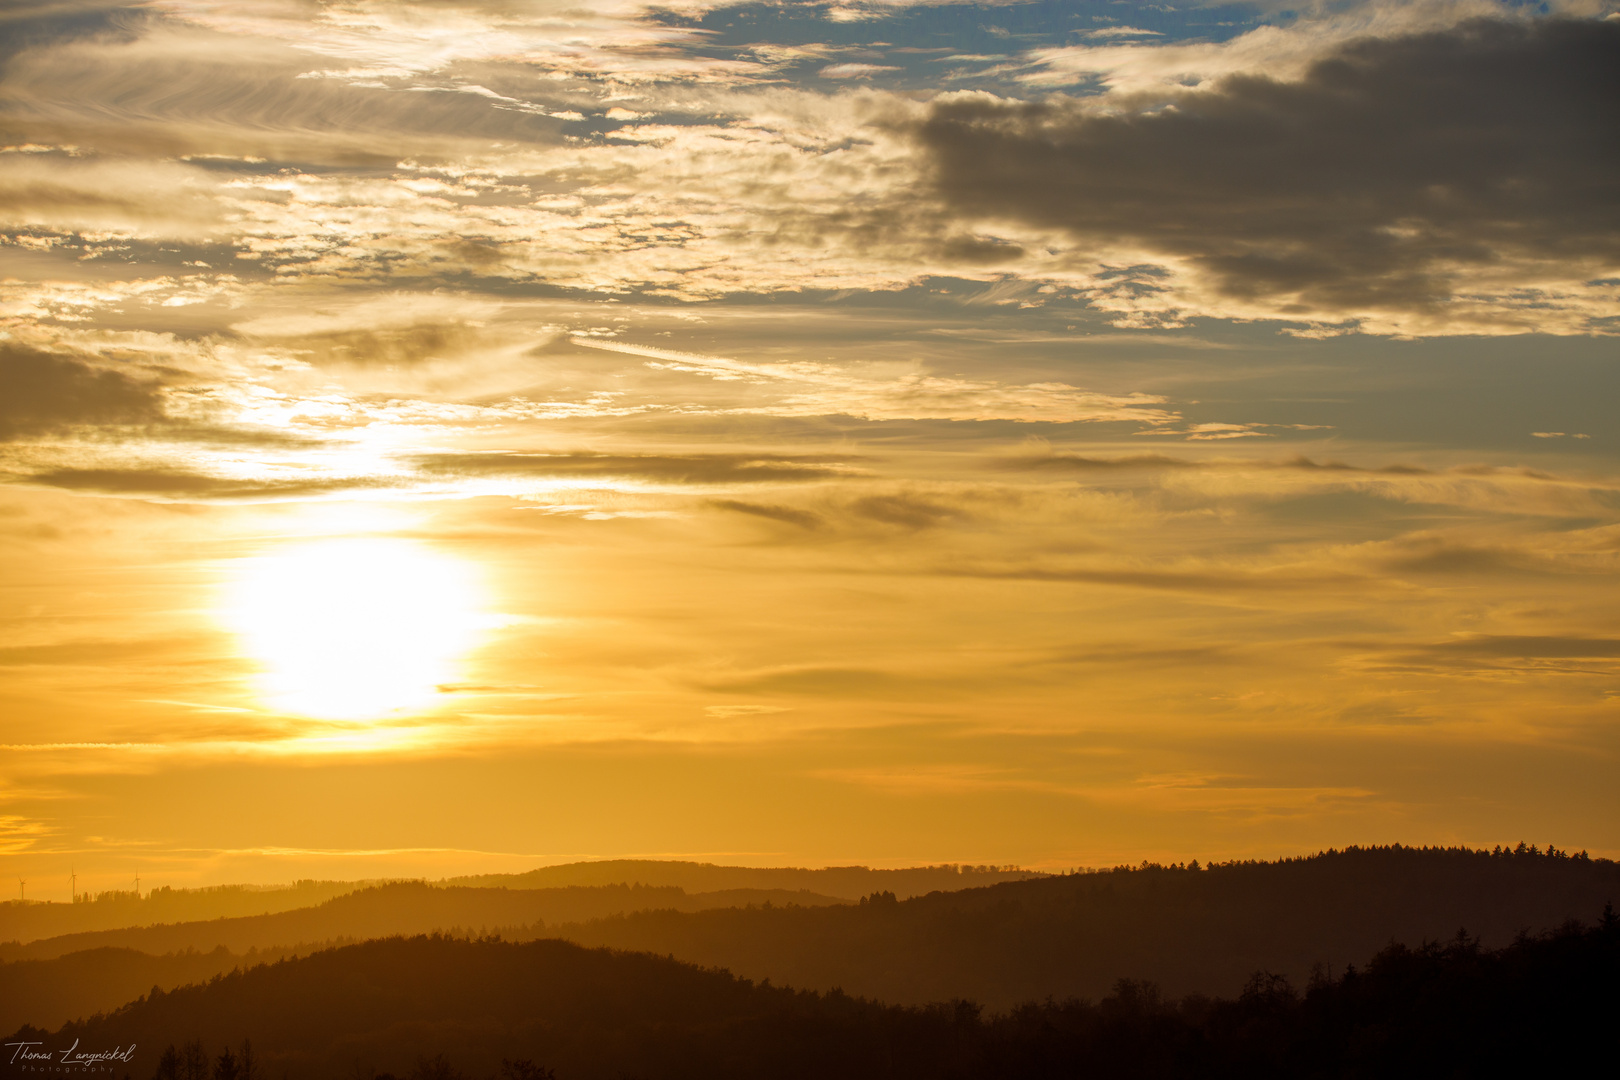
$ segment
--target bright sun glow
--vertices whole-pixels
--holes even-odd
[[[266,702],[286,712],[331,719],[371,719],[429,706],[441,685],[457,681],[459,665],[484,623],[480,591],[468,565],[406,540],[358,538],[305,543],[276,554],[247,560],[226,601],[227,619],[243,640],[244,651],[263,666],[261,684]]]

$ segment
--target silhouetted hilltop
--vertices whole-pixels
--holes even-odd
[[[1570,918],[1591,918],[1611,897],[1620,901],[1620,867],[1610,861],[1524,851],[1500,853],[1397,847],[1333,851],[1307,858],[1225,864],[1206,868],[1147,866],[1032,880],[902,901],[882,895],[854,907],[718,910],[700,913],[643,912],[550,931],[583,944],[646,951],[813,989],[833,988],[903,1004],[967,997],[997,1007],[1049,996],[1099,997],[1120,976],[1153,979],[1172,994],[1233,992],[1251,972],[1262,968],[1300,980],[1319,962],[1337,969],[1371,955],[1390,941],[1446,940],[1463,926],[1490,944],[1505,944],[1521,931],[1551,928]]]
[[[526,873],[453,878],[436,883],[444,887],[521,889],[531,890],[634,885],[682,890],[686,893],[812,893],[826,899],[854,900],[873,891],[893,891],[902,898],[934,891],[966,888],[1041,875],[1006,867],[946,865],[877,871],[859,866],[818,869],[733,867],[665,860],[612,860],[543,867]],[[305,881],[286,886],[227,885],[192,889],[156,888],[143,895],[130,891],[105,891],[75,903],[2,901],[0,907],[0,959],[13,956],[7,945],[105,930],[255,916],[313,907],[325,901],[388,882]],[[598,911],[563,918],[589,918],[609,913]],[[739,903],[764,901],[763,895]]]
[[[221,947],[209,952],[188,951],[157,956],[122,948],[97,948],[47,960],[28,960],[0,965],[0,1031],[12,1031],[24,1024],[55,1028],[69,1021],[114,1009],[158,986],[166,989],[201,982],[234,969],[269,962],[316,948],[255,950],[239,955]]]
[[[127,948],[157,955],[188,950],[210,951],[221,946],[233,951],[456,929],[477,931],[594,919],[617,913],[656,908],[691,911],[750,904],[825,905],[843,901],[810,893],[775,890],[735,890],[691,895],[680,889],[622,885],[535,890],[483,889],[433,886],[422,882],[402,882],[366,888],[312,907],[266,915],[151,926],[68,935],[28,943],[0,945],[0,961],[41,960],[95,948]],[[0,964],[0,983],[5,979],[5,965]]]
[[[1234,863],[1203,869],[1150,866],[1021,881],[903,901],[885,891],[853,906],[812,894],[748,889],[691,895],[676,887],[614,886],[511,890],[437,887],[418,882],[373,887],[309,908],[261,916],[99,932],[0,948],[0,958],[39,960],[31,966],[0,962],[0,1022],[48,1025],[108,1008],[153,985],[167,989],[236,966],[235,954],[272,948],[306,953],[326,943],[432,931],[495,932],[516,940],[550,937],[650,952],[810,989],[841,989],[898,1004],[969,998],[999,1008],[1049,996],[1101,996],[1119,977],[1151,978],[1172,994],[1233,992],[1252,971],[1263,968],[1301,981],[1318,962],[1337,970],[1393,941],[1442,940],[1464,926],[1491,946],[1592,913],[1620,892],[1620,869],[1613,862],[1548,855],[1393,847],[1349,850],[1271,863]]]
[[[766,986],[654,956],[586,950],[557,940],[516,943],[429,938],[378,940],[240,972],[172,993],[154,993],[116,1012],[48,1034],[28,1028],[4,1041],[37,1044],[39,1051],[135,1049],[122,1071],[156,1080],[188,1075],[188,1057],[217,1080],[364,1078],[383,1074],[421,1080],[503,1076],[508,1080],[738,1080],[742,1079],[1035,1080],[1082,1075],[1124,1080],[1435,1077],[1576,1075],[1611,1057],[1610,1025],[1620,1000],[1620,923],[1610,911],[1598,929],[1570,927],[1493,952],[1466,938],[1418,949],[1391,945],[1356,972],[1315,980],[1303,997],[1281,978],[1257,973],[1234,1000],[1189,999],[1170,1004],[1149,984],[1124,980],[1100,1003],[1046,1001],[988,1018],[969,1001],[913,1009]],[[250,1042],[255,1070],[242,1074],[243,1041]]]
[[[309,907],[367,886],[372,883],[304,880],[285,887],[231,885],[191,889],[156,888],[139,897],[134,891],[105,891],[74,903],[8,901],[0,904],[0,942],[25,942],[68,934],[138,926],[256,915]]]
[[[525,889],[605,885],[619,883],[677,887],[691,892],[746,889],[805,891],[852,900],[877,891],[891,891],[901,898],[1045,876],[1039,873],[1011,867],[948,864],[887,870],[859,866],[816,868],[756,868],[661,860],[607,860],[550,866],[514,875],[489,875],[447,879],[447,885]]]

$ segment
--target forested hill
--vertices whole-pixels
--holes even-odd
[[[192,889],[156,888],[139,895],[133,889],[104,891],[77,903],[8,901],[0,904],[0,942],[21,943],[68,934],[169,923],[252,916],[310,907],[374,883],[306,880],[282,887],[227,885]]]
[[[51,1033],[25,1029],[4,1041],[37,1044],[41,1053],[123,1051],[120,1072],[162,1080],[186,1076],[219,1080],[311,1080],[395,1076],[415,1080],[605,1080],[630,1076],[650,1080],[867,1080],[1026,1080],[1095,1075],[1121,1080],[1419,1077],[1577,1075],[1577,1066],[1609,1058],[1612,1017],[1620,1004],[1620,923],[1611,916],[1602,927],[1523,940],[1496,954],[1466,940],[1417,950],[1391,946],[1357,972],[1315,982],[1303,997],[1277,979],[1254,977],[1235,1000],[1166,1002],[1149,985],[1125,982],[1100,1003],[1044,1002],[991,1018],[967,1001],[914,1009],[758,985],[651,955],[588,951],[558,940],[515,943],[423,937],[372,941],[225,976],[200,987],[150,995],[115,1013]],[[244,1041],[250,1042],[253,1068],[242,1072]],[[0,1070],[20,1078],[30,1071],[12,1062]]]
[[[1043,875],[1010,867],[943,865],[890,869],[850,866],[815,869],[737,867],[685,861],[644,859],[581,862],[544,867],[522,873],[453,878],[434,883],[437,887],[524,890],[552,890],[625,886],[677,890],[669,895],[747,891],[815,894],[820,897],[853,900],[872,892],[891,891],[903,898],[935,891],[968,888]],[[138,895],[133,889],[104,891],[79,903],[0,901],[0,943],[17,944],[106,930],[256,916],[304,908],[388,882],[301,881],[286,887],[227,885],[188,889],[160,887]],[[43,956],[39,951],[19,953],[0,944],[0,957]],[[94,947],[123,947],[130,943],[122,939],[96,939]],[[208,950],[224,942],[195,945]]]
[[[917,1003],[965,996],[998,1007],[1049,996],[1099,997],[1121,976],[1154,979],[1169,993],[1232,994],[1254,970],[1265,969],[1301,981],[1320,963],[1336,970],[1363,961],[1391,941],[1448,940],[1462,927],[1494,946],[1572,918],[1591,923],[1609,899],[1620,901],[1620,867],[1615,862],[1522,849],[1518,853],[1396,847],[1332,851],[1307,858],[1224,864],[1204,868],[1149,866],[1026,881],[902,901],[883,896],[854,907],[720,910],[691,914],[649,911],[551,931],[582,944],[641,950],[808,988],[835,988],[892,1002]]]
[[[811,905],[841,903],[833,898],[785,891],[739,890],[691,895],[676,887],[611,886],[521,890],[432,886],[422,882],[401,882],[362,889],[311,907],[265,915],[159,925],[61,936],[20,945],[13,943],[0,945],[0,961],[47,959],[93,948],[130,948],[154,955],[191,949],[209,951],[222,946],[232,951],[455,929],[477,931],[597,918],[640,909],[700,910],[715,907],[766,903]]]
[[[53,1029],[68,1021],[110,1011],[158,987],[166,989],[203,982],[239,967],[250,967],[289,956],[318,951],[318,946],[232,953],[222,947],[208,952],[190,950],[154,955],[123,948],[93,948],[50,960],[29,960],[0,965],[0,1031],[11,1031],[24,1024]]]
[[[874,892],[891,891],[902,899],[935,891],[950,891],[1047,876],[1013,867],[947,864],[896,869],[877,869],[859,865],[813,869],[789,867],[746,867],[666,860],[607,860],[550,866],[512,875],[487,875],[449,879],[444,885],[522,889],[607,885],[621,883],[676,887],[692,892],[745,889],[805,891],[852,900]]]

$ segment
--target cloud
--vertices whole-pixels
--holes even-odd
[[[930,528],[965,516],[961,510],[907,494],[864,496],[850,505],[853,513],[860,517],[886,524],[914,530]]]
[[[990,579],[1104,585],[1188,593],[1257,592],[1284,592],[1317,593],[1336,587],[1355,586],[1363,583],[1364,579],[1341,573],[1299,573],[1286,568],[1274,572],[1219,568],[1203,570],[1098,568],[955,566],[935,570],[942,575]]]
[[[684,47],[702,42],[704,32],[670,20],[646,18],[650,6],[638,0],[602,0],[585,6],[566,0],[531,0],[525,3],[477,0],[451,7],[398,0],[354,0],[313,12],[301,2],[266,3],[244,10],[242,5],[204,0],[155,0],[154,6],[197,26],[277,40],[307,53],[344,62],[358,80],[384,72],[422,76],[479,63],[520,62],[547,74],[587,76],[609,74],[624,82],[745,79],[769,71],[759,63],[700,55]],[[676,1],[657,5],[662,11],[697,14],[717,4]]]
[[[305,497],[386,486],[389,481],[366,477],[330,477],[310,479],[247,479],[214,475],[183,469],[161,468],[64,468],[43,471],[18,478],[28,483],[71,490],[178,500],[205,499],[263,499]]]
[[[1390,38],[1450,28],[1470,18],[1516,16],[1514,10],[1496,0],[1333,0],[1286,6],[1285,10],[1295,17],[1280,25],[1270,21],[1222,42],[1203,39],[1035,47],[1023,56],[1028,67],[1019,75],[1025,83],[1047,86],[1097,81],[1110,90],[1124,93],[1155,92],[1198,86],[1237,74],[1261,74],[1296,80],[1314,62],[1348,42],[1369,38]],[[1116,36],[1111,28],[1086,33],[1092,39]],[[1132,37],[1148,32],[1123,28]]]
[[[1203,90],[1102,110],[1081,99],[1023,104],[979,94],[945,96],[917,134],[933,161],[936,189],[966,222],[1007,218],[1062,230],[1101,248],[1136,248],[1162,269],[1136,281],[1139,290],[1162,293],[1165,306],[1206,314],[1359,325],[1399,332],[1583,332],[1620,309],[1614,286],[1599,282],[1620,260],[1620,85],[1620,22],[1475,20],[1448,31],[1354,41],[1310,65],[1296,82],[1255,74],[1232,75]]]
[[[14,344],[0,343],[0,440],[13,440],[88,425],[129,425],[155,422],[163,416],[157,387],[118,371],[95,366],[73,357],[49,353]]]
[[[421,455],[412,460],[425,473],[455,476],[496,476],[596,480],[635,480],[671,484],[715,484],[808,481],[850,477],[854,471],[839,458],[815,455],[722,453],[671,455],[610,454],[578,451],[554,453],[452,453]]]
[[[107,3],[102,0],[14,0],[0,10],[0,64],[21,52],[67,41],[101,37],[131,37],[130,26],[138,23],[146,14],[135,7]]]
[[[1159,31],[1125,26],[1109,27],[1086,31],[1083,36],[1094,39],[1107,38],[1162,36]]]
[[[87,151],[117,155],[104,168],[131,168],[125,155],[149,154],[161,159],[197,155],[196,164],[214,166],[216,183],[226,183],[252,158],[315,164],[391,165],[407,155],[467,151],[495,139],[518,145],[550,145],[562,142],[562,124],[552,116],[568,99],[555,88],[545,87],[531,100],[506,100],[476,92],[488,89],[452,79],[413,80],[405,71],[389,77],[303,78],[328,72],[318,59],[272,39],[248,37],[158,18],[139,21],[139,33],[81,39],[25,51],[6,65],[4,111],[13,127],[25,124],[32,140],[77,146]],[[117,186],[106,188],[108,199],[122,194]]]
[[[1490,123],[1424,127],[1442,90],[1389,104],[1431,66],[1439,85],[1463,62],[1412,43],[1463,40],[1486,24],[1544,45],[1567,20],[1506,20],[1429,33],[1468,14],[1503,10],[1488,1],[1312,7],[1286,28],[1266,27],[1228,42],[1096,45],[1028,54],[1031,76],[1063,65],[1148,64],[1162,75],[1087,100],[1028,106],[993,101],[994,118],[965,128],[1017,128],[1053,160],[1023,148],[1007,162],[971,162],[989,196],[942,164],[941,147],[912,137],[919,116],[962,127],[962,98],[926,102],[861,86],[824,94],[781,85],[784,65],[840,52],[829,45],[757,46],[758,63],[700,55],[706,32],[632,2],[423,5],[383,0],[324,5],[167,0],[83,29],[40,32],[5,71],[7,125],[56,155],[1,155],[0,217],[33,230],[101,230],[109,254],[128,236],[197,238],[228,245],[237,268],[288,282],[374,281],[535,286],[701,298],[802,289],[892,289],[945,273],[1027,289],[1005,303],[1047,303],[1035,286],[1050,282],[1117,315],[1120,326],[1176,325],[1190,315],[1290,319],[1299,333],[1589,331],[1618,304],[1600,269],[1614,248],[1604,214],[1584,240],[1564,228],[1583,211],[1565,195],[1585,181],[1566,170],[1569,145],[1605,146],[1604,86],[1590,86],[1566,48],[1529,72],[1512,48],[1475,50],[1474,69],[1500,62],[1505,77],[1476,96]],[[1100,402],[1073,387],[962,386],[959,382],[908,386],[853,415],[1090,419]],[[1483,161],[1476,191],[1390,164],[1411,146],[1456,145],[1463,170]],[[1077,139],[1111,161],[1081,183],[1063,160]],[[1532,191],[1511,150],[1533,134]],[[831,63],[826,74],[866,75],[887,65]],[[1214,176],[1207,193],[1169,180]],[[1189,432],[1194,439],[1254,437],[1250,432]],[[378,346],[413,353],[407,331]],[[369,342],[332,340],[338,351],[363,352]],[[1348,63],[1362,83],[1328,77]],[[1601,211],[1608,191],[1594,190],[1585,202]],[[806,410],[837,408],[824,392]],[[1559,122],[1525,126],[1527,112]],[[1365,138],[1389,130],[1393,147]]]
[[[1471,634],[1448,641],[1404,647],[1372,646],[1373,669],[1398,672],[1517,673],[1588,675],[1610,675],[1615,669],[1615,661],[1620,661],[1620,638],[1573,635],[1517,635]]]
[[[1143,454],[1106,458],[1039,449],[1029,450],[1020,448],[1017,452],[1001,455],[991,459],[991,466],[1006,470],[1017,470],[1090,473],[1130,470],[1157,470],[1201,467],[1200,463],[1156,454]]]
[[[1429,646],[1427,651],[1434,655],[1526,659],[1620,659],[1620,638],[1518,635],[1473,635]]]
[[[1433,471],[1423,467],[1401,464],[1372,467],[1359,466],[1339,461],[1319,462],[1302,455],[1282,460],[1230,459],[1195,460],[1158,454],[1140,454],[1100,457],[1055,450],[1044,440],[1028,440],[1013,449],[988,459],[988,464],[996,469],[1055,472],[1100,473],[1128,471],[1207,470],[1211,469],[1253,471],[1296,470],[1308,473],[1385,475],[1390,476],[1432,476]],[[1464,475],[1475,476],[1494,475],[1494,470],[1482,471],[1474,467],[1465,467],[1467,471],[1456,470]],[[1297,425],[1273,425],[1292,428]]]
[[[1180,647],[1128,645],[1109,643],[1089,646],[1082,650],[1040,657],[1031,666],[1105,665],[1111,668],[1126,666],[1185,668],[1238,662],[1230,647],[1221,645]]]
[[[1381,561],[1384,568],[1398,574],[1521,576],[1611,575],[1615,568],[1615,560],[1572,549],[1568,539],[1556,536],[1541,538],[1539,542],[1497,543],[1446,536],[1412,535],[1392,545],[1392,553]]]
[[[824,66],[818,73],[821,77],[831,79],[864,78],[885,72],[902,70],[894,66],[852,62]]]
[[[782,395],[775,403],[737,409],[783,415],[846,415],[872,419],[932,419],[1079,422],[1124,421],[1151,426],[1177,421],[1180,415],[1161,407],[1166,400],[1161,396],[1138,393],[1114,395],[1091,392],[1065,383],[1046,382],[1021,385],[920,374],[912,364],[907,371],[881,370],[867,375],[837,364],[804,361],[764,364],[657,348],[585,336],[571,338],[575,345],[648,357],[656,361],[648,366],[772,388]]]
[[[712,500],[710,505],[723,509],[793,525],[806,530],[820,529],[825,524],[819,516],[811,512],[790,507],[770,504],[763,504],[737,500]]]
[[[0,647],[0,667],[67,666],[98,666],[115,667],[142,663],[147,664],[184,656],[188,661],[200,655],[208,655],[218,647],[217,642],[201,637],[185,638],[155,638],[132,640],[80,640],[34,645],[19,645]]]
[[[950,680],[862,667],[796,666],[707,681],[700,684],[704,690],[723,693],[772,694],[822,696],[867,695],[881,697],[933,696],[929,691],[940,692],[946,688]]]

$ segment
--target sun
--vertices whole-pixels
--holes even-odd
[[[414,542],[391,538],[353,538],[305,542],[275,553],[244,560],[225,597],[225,615],[248,657],[259,665],[261,695],[267,704],[284,712],[326,719],[366,720],[419,710],[431,704],[442,685],[458,681],[461,661],[475,643],[484,622],[480,588],[470,565]]]

